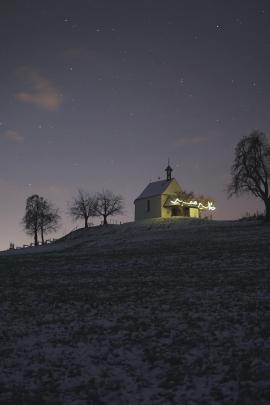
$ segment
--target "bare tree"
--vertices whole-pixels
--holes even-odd
[[[210,202],[211,205],[215,205],[216,201],[211,196],[203,195],[205,194],[201,194],[197,196],[196,195],[195,199],[199,204],[200,202],[203,206],[208,207]]]
[[[103,218],[103,224],[107,226],[107,218],[110,216],[119,215],[123,213],[123,197],[120,195],[116,195],[111,192],[112,191],[107,190],[97,194],[96,198],[97,204],[95,209],[98,216],[102,216]]]
[[[189,192],[182,190],[181,191],[177,193],[177,197],[180,199],[187,201],[193,200],[195,199],[194,192],[191,191]]]
[[[83,219],[84,221],[84,228],[88,228],[89,224],[88,223],[90,217],[92,217],[97,216],[96,209],[97,204],[97,200],[95,196],[91,196],[88,192],[85,191],[80,189],[81,190],[78,190],[77,196],[73,198],[72,204],[69,210],[70,215],[72,216],[74,220],[78,220]]]
[[[41,241],[43,245],[44,243],[44,235],[49,233],[54,232],[58,229],[60,220],[59,210],[53,207],[53,205],[48,201],[44,199],[42,199],[41,204],[41,210],[39,224],[39,228],[41,236]]]
[[[25,215],[24,216],[22,220],[26,233],[32,236],[34,236],[34,244],[38,246],[38,234],[39,226],[40,204],[40,197],[37,195],[33,195],[29,197],[28,197],[26,201]]]
[[[38,246],[38,235],[40,231],[42,243],[44,243],[44,234],[56,230],[59,222],[60,217],[57,210],[53,208],[52,204],[42,197],[36,194],[35,194],[27,198],[26,203],[25,214],[22,220],[23,225],[25,230],[29,235],[34,236],[34,244]]]
[[[235,157],[234,162],[231,168],[231,182],[228,187],[228,196],[239,195],[245,193],[249,193],[262,200],[265,206],[265,218],[266,222],[270,222],[270,144],[264,132],[254,131],[250,135],[242,138],[237,145],[235,149]]]

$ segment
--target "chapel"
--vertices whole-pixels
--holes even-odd
[[[181,217],[200,218],[202,209],[212,211],[216,209],[210,201],[206,207],[201,202],[195,201],[185,201],[181,196],[182,190],[176,179],[172,177],[173,170],[168,162],[168,165],[165,170],[166,174],[166,179],[149,183],[138,197],[134,200],[135,208],[135,221],[138,221],[155,218],[162,218]]]

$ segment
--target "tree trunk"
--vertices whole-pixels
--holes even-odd
[[[85,228],[88,228],[88,218],[87,217],[83,218],[85,219]]]
[[[41,228],[41,240],[43,246],[44,244],[44,235],[43,228]]]
[[[104,221],[103,220],[103,225],[107,225],[108,224],[107,219],[107,215],[103,215]]]
[[[34,243],[36,247],[38,244],[38,234],[37,230],[35,230],[34,237]]]
[[[270,198],[269,200],[265,202],[265,222],[270,223]]]

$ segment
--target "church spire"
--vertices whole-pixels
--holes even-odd
[[[173,178],[171,176],[173,170],[170,165],[169,162],[169,158],[168,160],[168,165],[165,170],[167,174],[167,181],[169,181]]]

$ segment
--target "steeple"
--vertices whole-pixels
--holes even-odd
[[[165,170],[167,174],[167,181],[169,181],[173,178],[171,176],[173,170],[170,165],[169,162],[169,158],[168,161],[168,165],[166,169]]]

